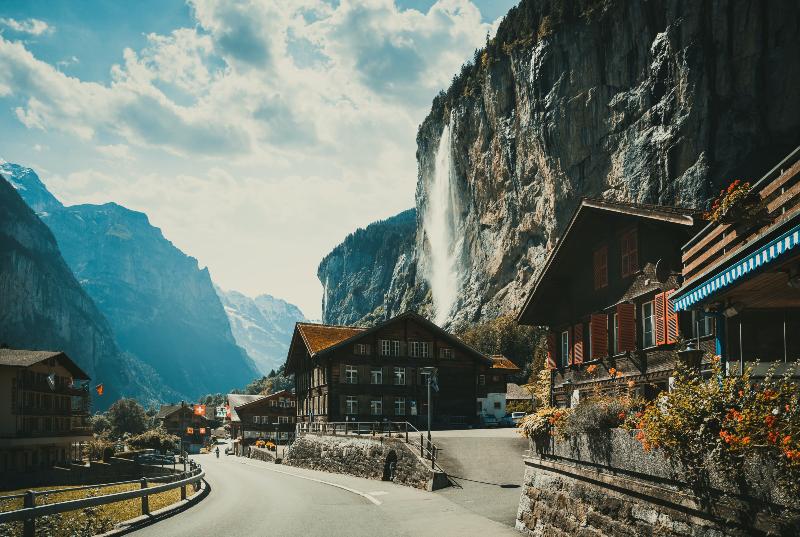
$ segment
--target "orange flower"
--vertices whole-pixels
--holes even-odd
[[[634,380],[629,380],[627,383],[628,388],[634,388],[636,384]]]
[[[626,413],[622,411],[620,413],[619,411],[618,417],[620,420],[624,420],[626,417]]]
[[[727,415],[727,419],[734,419],[737,421],[742,421],[742,417],[741,413],[736,410],[732,408],[730,410],[729,408]]]
[[[592,373],[593,373],[597,370],[597,366],[596,364],[592,364],[587,367],[587,372],[591,374]]]
[[[764,391],[764,395],[765,399],[770,400],[774,399],[776,398],[778,394],[773,390],[768,389]]]
[[[749,444],[751,439],[749,438],[751,437],[747,436],[741,439],[741,443],[744,445],[748,445]]]
[[[774,431],[770,431],[767,436],[769,442],[773,444],[776,444],[778,439],[778,433]]]
[[[782,444],[785,446],[791,445],[790,444],[792,440],[791,436],[787,435],[782,440]]]
[[[767,426],[767,427],[772,428],[774,425],[777,419],[774,415],[767,415],[765,418],[765,422]]]
[[[609,375],[612,377],[612,378],[616,376],[617,372],[617,370],[613,367],[608,370]]]

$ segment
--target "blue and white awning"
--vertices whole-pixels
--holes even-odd
[[[770,263],[774,260],[782,256],[795,247],[800,243],[800,224],[754,252],[742,260],[718,272],[713,276],[702,283],[685,292],[681,292],[675,299],[674,306],[676,311],[684,311],[690,309],[692,305],[706,298],[731,284],[740,278]]]

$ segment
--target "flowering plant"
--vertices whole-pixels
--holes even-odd
[[[721,190],[719,195],[712,203],[711,210],[703,214],[705,219],[714,222],[719,222],[729,215],[731,210],[738,208],[747,208],[749,213],[755,214],[759,210],[760,204],[745,204],[751,189],[751,184],[737,179],[730,184],[726,189]]]

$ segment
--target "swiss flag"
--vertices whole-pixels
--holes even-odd
[[[194,406],[194,414],[199,415],[205,415],[206,409],[206,405],[204,404],[199,404]]]

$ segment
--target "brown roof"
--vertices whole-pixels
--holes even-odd
[[[521,371],[521,369],[509,359],[502,355],[491,355],[492,363],[492,369],[500,369],[512,371]]]
[[[513,383],[507,383],[506,400],[531,400],[531,394],[529,390],[530,385],[520,385]]]
[[[335,326],[310,323],[297,323],[297,329],[304,341],[309,352],[312,356],[326,349],[344,341],[357,334],[366,331],[366,329],[358,327]]]
[[[263,395],[228,394],[227,397],[230,414],[230,418],[232,422],[239,422],[241,421],[236,411],[236,408],[257,400],[267,397]]]
[[[69,371],[75,379],[84,380],[88,380],[89,376],[71,359],[65,353],[58,351],[40,351],[0,348],[0,365],[15,367],[28,367],[51,358],[56,358],[59,363]]]
[[[156,415],[154,419],[165,419],[176,412],[181,411],[182,405],[180,404],[176,404],[172,405],[161,405],[159,411]],[[192,404],[187,404],[185,408],[192,414],[194,415],[194,409]],[[196,414],[197,417],[205,420],[207,419],[204,415]]]

